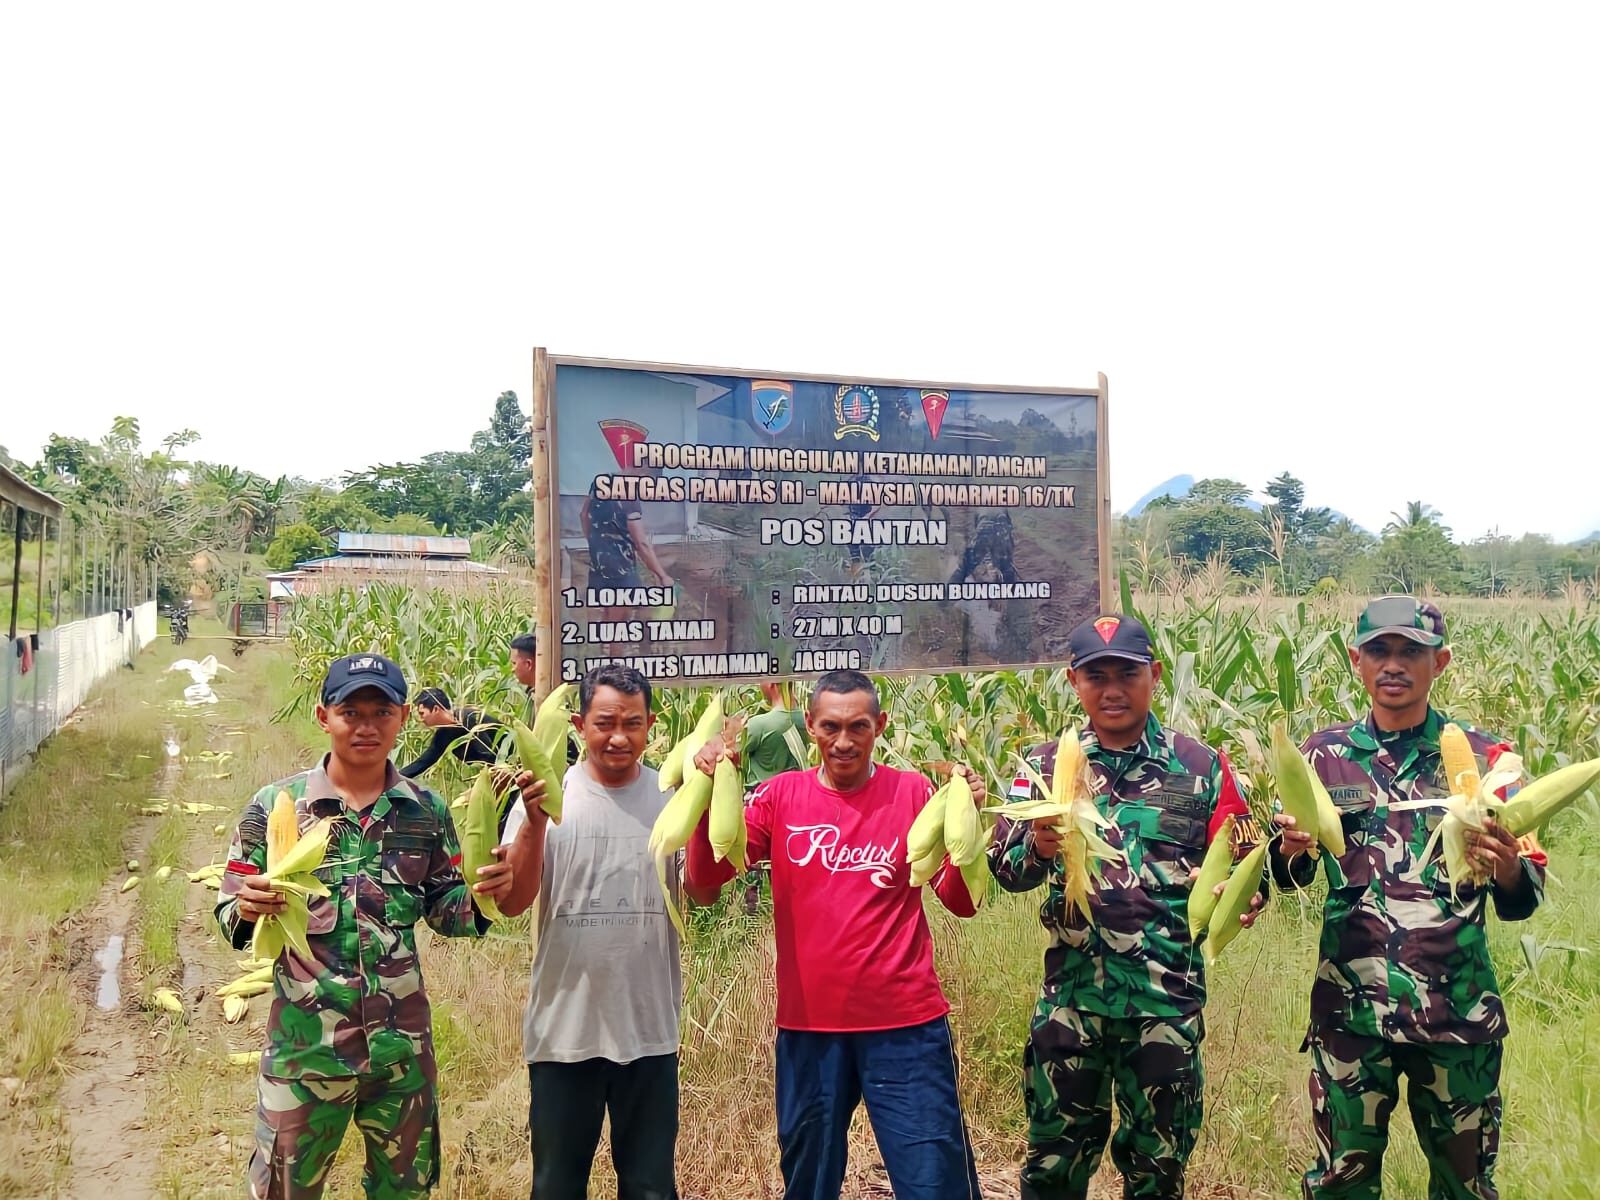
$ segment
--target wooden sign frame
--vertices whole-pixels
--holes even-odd
[[[957,383],[707,366],[605,358],[551,355],[545,347],[533,348],[531,419],[533,508],[536,663],[537,696],[543,697],[557,685],[561,653],[556,641],[556,597],[551,571],[560,554],[559,499],[554,490],[558,482],[551,452],[555,426],[555,370],[562,365],[680,374],[833,383],[843,380],[872,387],[957,390],[978,392],[1095,397],[1096,407],[1097,536],[1099,543],[1098,579],[1102,611],[1111,611],[1116,604],[1112,562],[1108,411],[1109,388],[1106,374],[1100,371],[1094,388],[1075,388]],[[880,674],[913,674],[919,671],[893,671]],[[1004,669],[986,663],[981,670]]]

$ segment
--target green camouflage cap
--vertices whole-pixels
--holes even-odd
[[[1388,595],[1370,601],[1359,616],[1353,645],[1359,647],[1378,637],[1389,634],[1399,635],[1431,647],[1441,647],[1445,641],[1445,622],[1440,610],[1434,605],[1407,595]]]

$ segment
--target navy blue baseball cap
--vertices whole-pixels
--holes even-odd
[[[1147,629],[1136,619],[1118,614],[1108,614],[1083,622],[1069,633],[1070,666],[1075,669],[1095,660],[1116,657],[1147,664],[1154,661],[1154,653]]]
[[[404,704],[408,693],[407,683],[399,666],[392,660],[377,654],[356,654],[343,657],[330,664],[321,690],[322,704],[327,705],[337,704],[364,688],[376,688],[397,704]]]

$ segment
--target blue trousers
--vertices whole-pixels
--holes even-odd
[[[896,1200],[980,1200],[974,1157],[960,1111],[955,1053],[947,1020],[942,1017],[924,1024],[891,1030],[854,1033],[822,1033],[779,1029],[776,1042],[776,1109],[781,1168],[785,1184],[785,1200],[838,1200],[846,1170],[848,1128],[857,1105],[863,1099]]]

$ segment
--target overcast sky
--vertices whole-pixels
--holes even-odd
[[[1110,377],[1112,500],[1119,511],[1170,474],[1230,475],[1257,487],[1283,469],[1304,478],[1308,496],[1376,529],[1410,498],[1434,504],[1460,537],[1535,529],[1568,540],[1598,528],[1596,334],[1600,327],[1595,9],[1538,5],[1099,5],[1067,18],[1059,5],[836,5],[218,4],[7,5],[0,43],[0,444],[31,460],[51,431],[98,438],[117,414],[137,415],[149,442],[186,425],[204,434],[192,454],[261,471],[319,477],[465,445],[504,388],[529,401],[530,350],[833,374],[1069,387]]]

